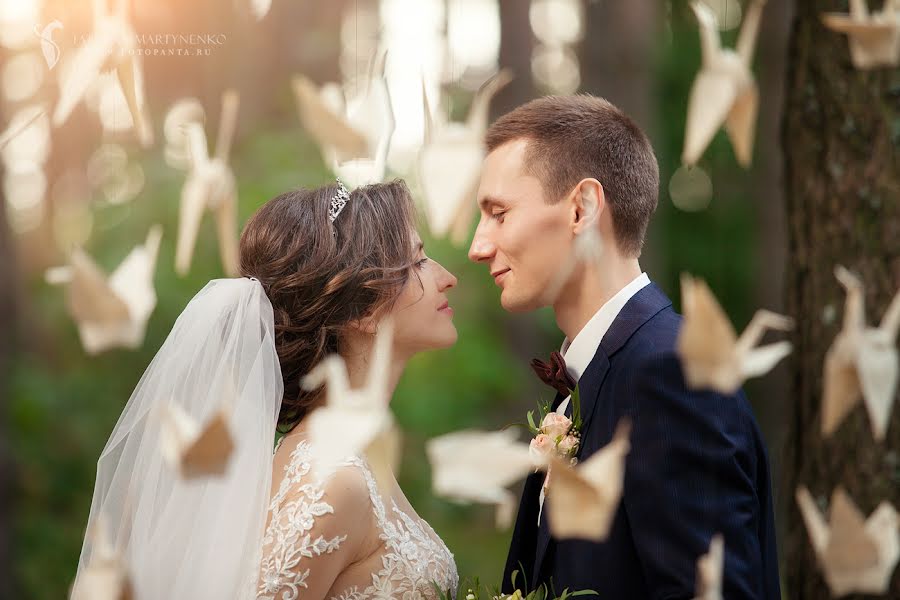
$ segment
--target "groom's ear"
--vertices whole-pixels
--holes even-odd
[[[571,198],[573,213],[573,232],[576,234],[580,233],[590,226],[596,226],[601,214],[605,209],[605,197],[603,187],[598,180],[591,178],[582,179],[575,187]]]

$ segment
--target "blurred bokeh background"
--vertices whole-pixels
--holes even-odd
[[[754,64],[761,100],[752,168],[740,168],[724,133],[716,136],[687,185],[679,168],[690,85],[700,64],[699,28],[685,0],[275,0],[264,19],[253,18],[250,0],[131,0],[132,24],[141,38],[147,103],[158,142],[145,150],[136,141],[127,105],[114,77],[97,81],[63,127],[52,128],[45,113],[2,149],[2,203],[0,207],[0,350],[0,406],[4,438],[0,532],[0,590],[9,597],[49,600],[65,597],[75,571],[93,488],[96,460],[129,395],[187,301],[211,278],[223,277],[213,222],[203,221],[190,274],[180,278],[173,269],[180,196],[185,174],[167,164],[161,150],[164,116],[176,100],[195,97],[205,109],[207,134],[214,139],[224,89],[240,92],[240,112],[230,161],[238,181],[240,225],[264,202],[290,187],[323,185],[334,178],[299,119],[290,79],[300,73],[317,82],[357,83],[377,47],[387,49],[386,75],[397,121],[387,168],[419,191],[415,161],[423,135],[422,83],[448,117],[462,120],[479,85],[503,66],[516,77],[492,102],[491,118],[542,94],[586,92],[607,97],[636,119],[653,140],[662,173],[659,203],[642,260],[643,267],[679,306],[678,276],[683,270],[706,278],[739,330],[758,306],[784,312],[787,239],[781,128],[793,2],[776,0],[765,7]],[[455,348],[419,356],[409,366],[392,405],[406,433],[401,483],[418,512],[431,523],[457,556],[461,575],[497,583],[511,531],[496,531],[491,508],[459,506],[432,496],[424,444],[429,437],[466,427],[497,428],[519,419],[545,392],[528,369],[529,360],[557,348],[562,340],[549,311],[529,316],[505,314],[486,269],[467,262],[466,247],[430,237],[424,219],[422,229],[428,253],[460,278],[451,297],[460,338]],[[154,284],[159,298],[140,348],[87,355],[66,309],[64,289],[45,283],[45,270],[65,263],[69,247],[80,245],[110,273],[156,222],[164,227]],[[89,0],[0,0],[0,109],[3,124],[26,122],[41,106],[49,114],[58,94],[58,78],[92,29]],[[767,440],[775,474],[782,473],[790,397],[787,363],[746,387]],[[733,45],[746,1],[706,0],[718,15],[724,45]],[[59,63],[49,67],[38,33],[55,20],[63,26],[52,32],[59,49]],[[780,519],[792,494],[777,476],[775,483]]]

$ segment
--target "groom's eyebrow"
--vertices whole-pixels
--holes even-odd
[[[506,203],[498,198],[491,196],[486,196],[479,201],[480,208],[485,211],[494,206],[502,205]]]

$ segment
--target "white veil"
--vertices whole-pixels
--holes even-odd
[[[116,554],[122,558],[136,599],[245,600],[254,596],[271,482],[271,462],[276,422],[284,390],[274,341],[273,309],[259,282],[253,278],[212,280],[191,300],[134,390],[98,461],[97,476],[87,529],[74,586],[75,594],[89,564],[110,551],[92,535],[101,523]],[[227,403],[232,408],[230,424],[235,446],[223,476],[184,479],[164,458],[160,449],[161,413],[171,401],[202,425]]]

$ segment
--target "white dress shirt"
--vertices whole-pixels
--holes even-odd
[[[635,294],[651,282],[649,278],[643,271],[605,303],[599,309],[585,325],[572,341],[565,339],[560,352],[566,361],[567,370],[577,382],[592,360],[604,336],[622,309]],[[540,492],[539,503],[538,527],[540,523],[546,488],[550,475],[549,469]],[[567,396],[555,411],[560,414],[564,414],[570,401],[571,396]]]

